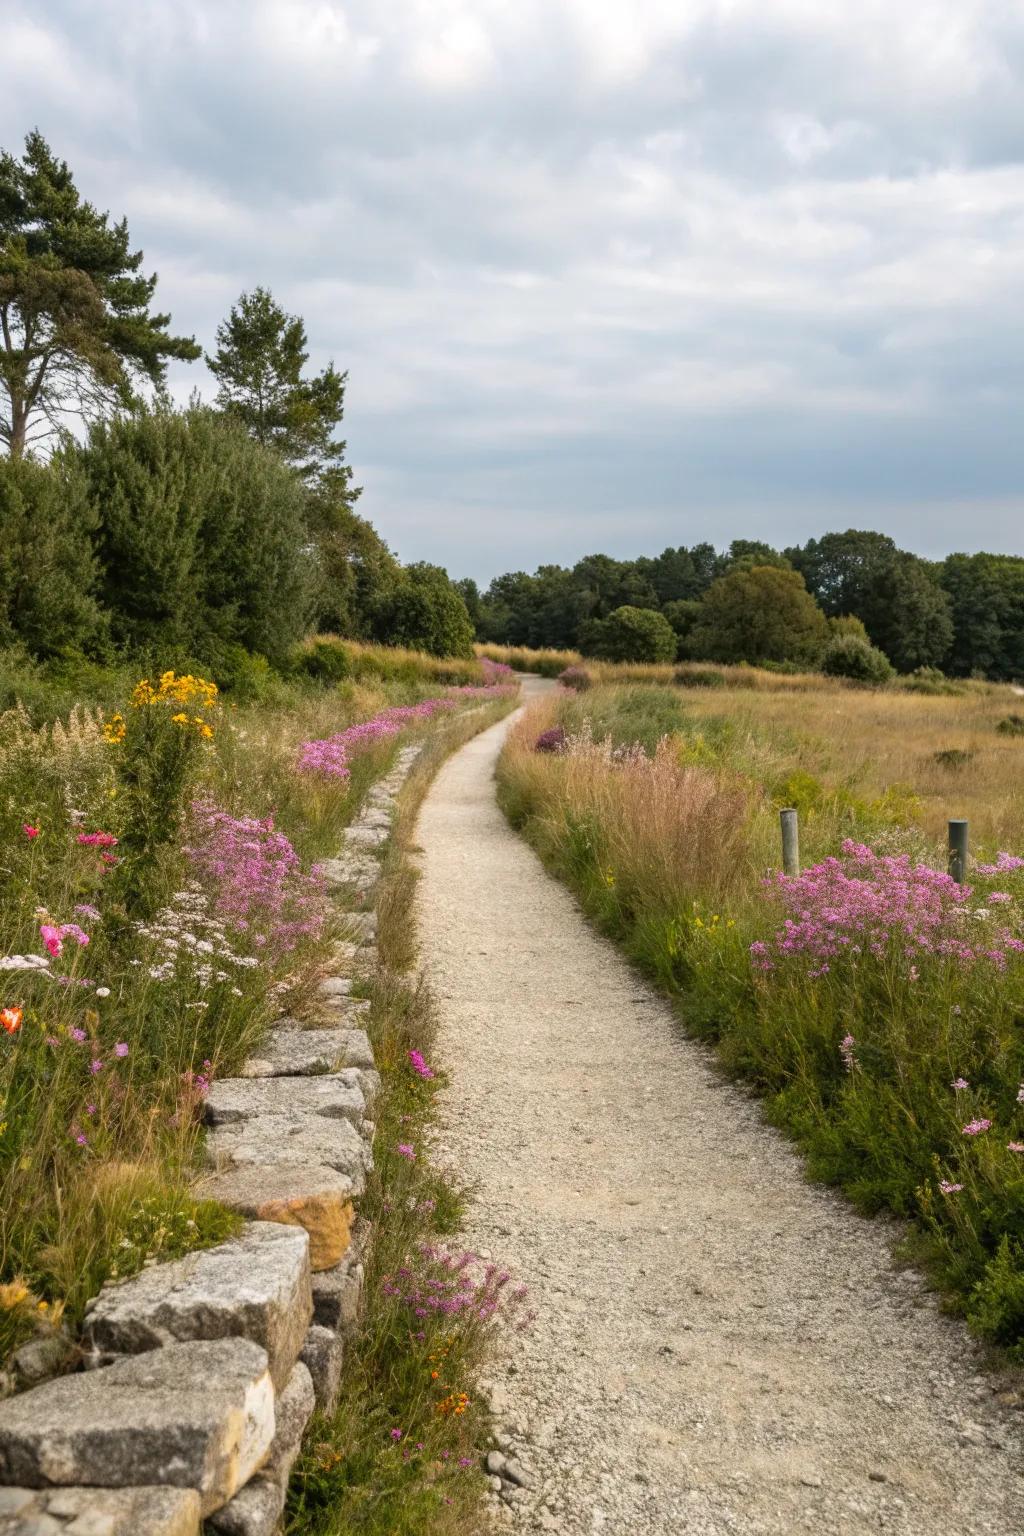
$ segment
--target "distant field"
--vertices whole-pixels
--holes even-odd
[[[566,666],[582,667],[595,685],[562,708],[562,716],[575,728],[590,718],[595,735],[610,734],[618,746],[636,738],[679,732],[683,759],[736,772],[771,820],[756,830],[752,846],[757,850],[775,835],[774,811],[785,804],[800,810],[809,847],[826,850],[830,839],[852,830],[890,830],[901,825],[935,845],[944,839],[948,818],[967,817],[978,848],[1024,847],[1024,699],[1010,686],[981,682],[902,679],[884,689],[865,688],[816,673],[788,674],[745,666],[611,664],[581,659],[577,653],[480,646],[476,651],[519,669],[556,677]]]

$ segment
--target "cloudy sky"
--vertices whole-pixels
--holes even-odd
[[[881,528],[926,555],[981,547],[1024,553],[1024,6],[1012,0],[434,0],[0,0],[0,144],[13,151],[34,125],[72,165],[84,195],[128,221],[177,328],[207,344],[239,292],[260,282],[306,320],[315,359],[350,369],[346,434],[367,514],[404,559],[431,558],[477,578],[601,550],[629,556],[684,542],[761,536],[779,545],[849,524]],[[213,388],[200,363],[174,375],[176,393]]]

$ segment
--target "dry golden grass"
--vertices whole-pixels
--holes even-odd
[[[575,742],[571,754],[553,756],[533,750],[537,735],[555,721],[559,705],[558,696],[535,703],[511,731],[502,763],[502,784],[525,802],[541,822],[549,815],[554,836],[567,822],[581,828],[582,845],[590,852],[589,825],[599,825],[607,867],[603,872],[608,884],[630,884],[630,898],[644,905],[656,891],[659,903],[680,903],[696,890],[723,895],[739,878],[747,879],[749,795],[735,777],[681,761],[675,743],[667,737],[650,757],[641,750],[616,754],[608,741]]]
[[[800,694],[781,690],[751,692],[733,688],[684,691],[688,713],[730,722],[746,740],[752,758],[764,757],[765,777],[783,777],[789,768],[871,800],[908,789],[919,802],[910,819],[932,840],[943,838],[949,817],[967,817],[975,844],[1020,849],[1024,846],[1024,738],[999,734],[996,726],[1008,715],[1019,711],[1021,701],[1010,688],[985,685],[954,696],[928,696],[896,690],[865,690],[817,679],[818,686]]]

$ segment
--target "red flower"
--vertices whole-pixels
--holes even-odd
[[[31,841],[37,837],[41,831],[40,827],[25,823],[23,826],[23,832],[27,839]]]
[[[0,1024],[8,1034],[14,1034],[20,1029],[24,1010],[19,1006],[11,1006],[0,1009]]]

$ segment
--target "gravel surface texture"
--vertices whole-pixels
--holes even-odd
[[[509,828],[495,804],[493,774],[507,720],[471,741],[444,767],[423,806],[418,831],[422,868],[418,915],[424,962],[443,1015],[443,1055],[453,1078],[445,1099],[444,1154],[477,1191],[466,1241],[512,1267],[531,1285],[537,1320],[492,1367],[487,1389],[499,1420],[496,1448],[488,1459],[497,1529],[664,1536],[682,1533],[900,1532],[912,1536],[1019,1532],[1024,1524],[1024,1472],[1018,1399],[1008,1383],[986,1373],[963,1325],[940,1314],[916,1273],[897,1270],[891,1258],[895,1224],[861,1219],[835,1195],[804,1182],[800,1162],[747,1096],[720,1079],[703,1048],[683,1038],[669,1008],[586,923],[571,897]]]

